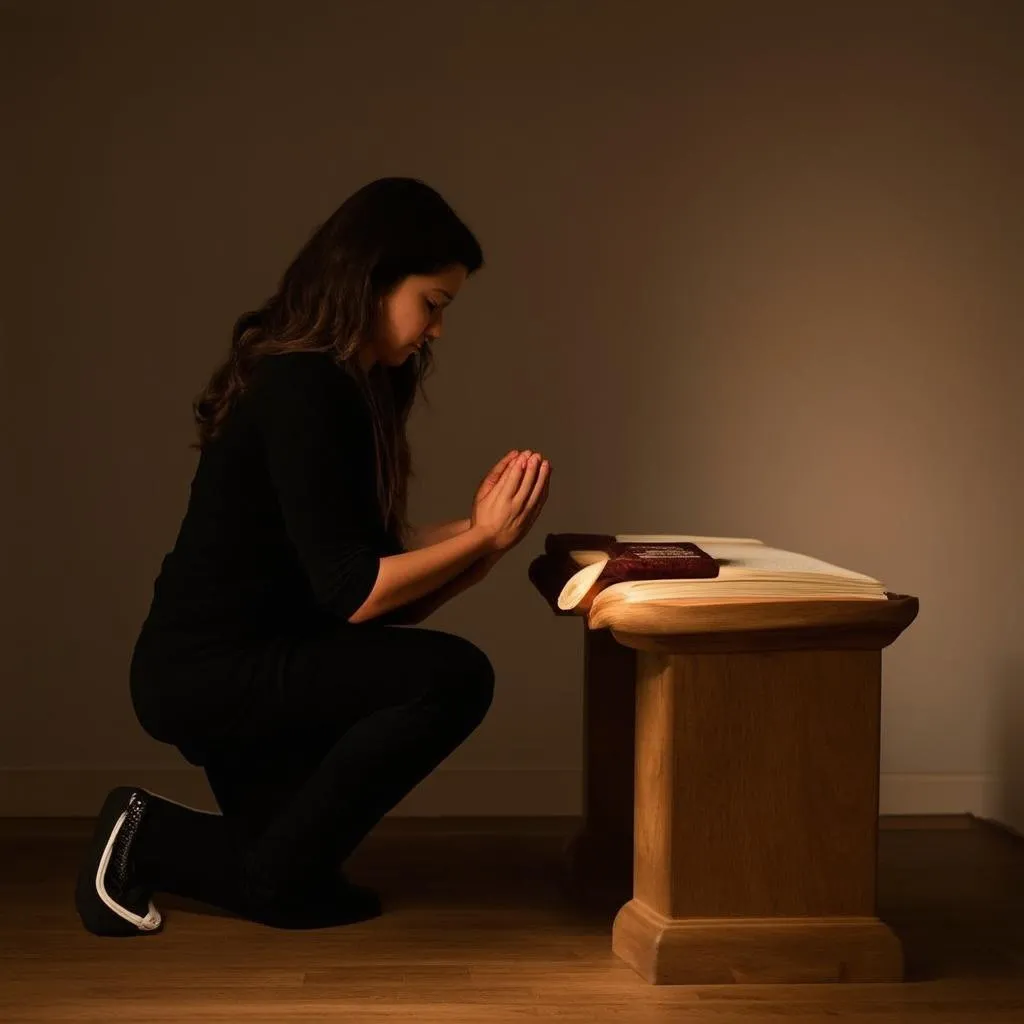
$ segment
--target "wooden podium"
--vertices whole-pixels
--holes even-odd
[[[555,602],[567,574],[546,554],[530,563],[529,577],[557,615],[582,615],[584,631],[584,826],[570,847],[571,868],[580,886],[618,889],[626,900],[613,925],[612,950],[651,983],[773,983],[902,980],[903,960],[900,942],[876,912],[881,653],[914,620],[919,606],[916,597],[889,594],[887,600],[746,600],[649,602],[559,610]]]

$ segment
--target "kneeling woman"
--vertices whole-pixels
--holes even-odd
[[[200,455],[176,544],[163,561],[131,661],[129,687],[142,728],[204,770],[222,813],[197,811],[128,784],[108,794],[77,879],[76,906],[86,928],[99,935],[151,934],[163,925],[152,894],[174,892],[278,927],[316,927],[361,920],[381,913],[376,894],[347,880],[339,867],[377,822],[474,731],[491,705],[495,675],[487,655],[463,637],[409,626],[479,579],[531,528],[547,497],[550,467],[537,453],[512,451],[481,482],[467,518],[418,531],[405,520],[410,461],[405,424],[441,333],[444,310],[483,261],[476,239],[437,193],[414,179],[382,179],[356,192],[311,236],[264,307],[239,318],[229,354],[195,405]]]

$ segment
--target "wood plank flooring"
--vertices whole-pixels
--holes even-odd
[[[904,821],[881,830],[880,897],[883,915],[905,942],[909,979],[901,985],[853,985],[650,987],[610,954],[610,910],[581,911],[567,901],[559,884],[561,847],[571,822],[552,820],[470,822],[388,819],[370,836],[348,865],[352,878],[379,887],[387,906],[383,918],[346,928],[309,932],[277,932],[168,897],[157,898],[168,919],[162,935],[128,940],[101,940],[82,931],[70,901],[75,867],[89,822],[21,819],[0,821],[0,1020],[12,1022],[159,1021],[163,1022],[414,1021],[424,1024],[528,1021],[720,1024],[843,1022],[955,1024],[1024,1024],[1024,841],[966,817],[951,828],[938,821]]]

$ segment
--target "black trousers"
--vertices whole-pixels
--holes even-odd
[[[162,800],[153,801],[136,843],[139,869],[155,887],[258,918],[277,903],[312,891],[340,865],[381,818],[470,735],[482,721],[493,699],[494,672],[489,658],[471,642],[449,633],[413,627],[337,624],[271,645],[247,660],[209,661],[203,669],[195,659],[160,660],[160,643],[151,638],[137,648],[132,667],[132,693],[140,723],[153,736],[179,746],[191,762],[202,765],[223,814],[209,814]]]

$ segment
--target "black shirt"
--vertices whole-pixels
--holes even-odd
[[[375,585],[381,557],[403,551],[394,536],[386,531],[376,498],[375,454],[371,413],[358,383],[324,353],[305,352],[263,357],[256,365],[247,390],[237,399],[216,439],[202,450],[191,486],[188,505],[175,545],[162,561],[144,631],[168,637],[253,641],[318,621],[344,621],[360,607]]]

